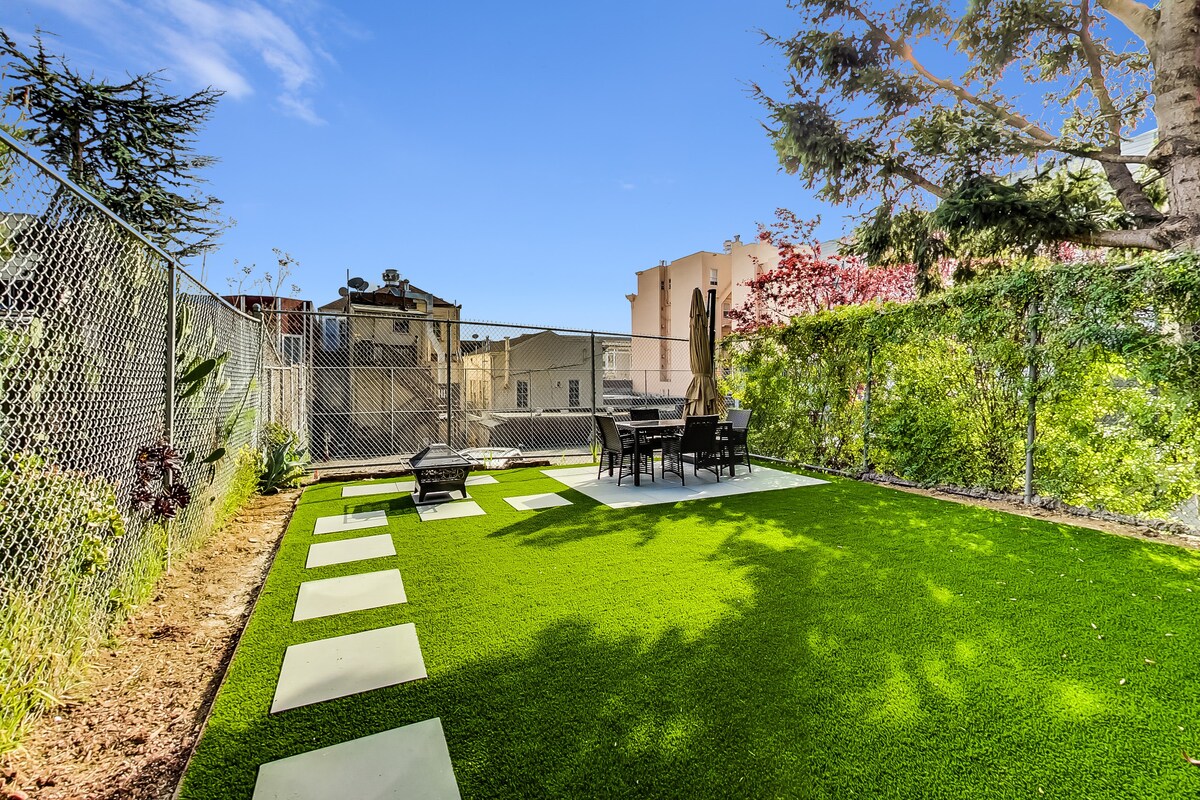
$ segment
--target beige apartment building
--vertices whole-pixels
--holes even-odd
[[[724,242],[723,252],[702,251],[637,272],[637,292],[626,296],[631,305],[631,329],[634,336],[631,355],[634,389],[647,395],[682,397],[691,379],[687,350],[676,343],[636,338],[646,336],[686,339],[689,333],[691,299],[694,288],[700,288],[706,298],[709,289],[715,289],[718,313],[717,339],[732,332],[727,315],[730,309],[743,305],[750,295],[745,282],[778,266],[778,252],[773,246],[760,242],[742,243],[740,235]]]

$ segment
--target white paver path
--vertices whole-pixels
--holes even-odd
[[[406,596],[401,575],[398,568],[304,582],[300,584],[293,619],[298,621],[374,608],[406,602]]]
[[[383,494],[411,492],[412,484],[411,480],[406,482],[393,482],[344,486],[341,493],[342,498],[367,496]]]
[[[470,501],[452,502],[433,505],[418,506],[417,510],[422,522],[469,517],[474,516],[485,515],[486,513],[474,500]]]
[[[332,798],[404,798],[414,800],[459,800],[460,794],[454,774],[440,718],[435,718],[260,765],[253,800],[328,800]]]
[[[376,527],[386,526],[388,521],[385,512],[381,510],[358,512],[317,518],[315,523],[314,534],[319,535],[323,534],[345,532]]]
[[[306,568],[311,568],[397,555],[392,537],[386,533],[377,535],[363,536],[338,541],[320,542],[310,545],[306,562]]]
[[[371,484],[352,485],[343,487],[341,495],[343,498],[369,496],[381,494],[402,493],[408,493],[413,491],[415,485],[413,480]],[[469,476],[466,481],[467,486],[495,484],[499,481],[494,477],[489,475]]]
[[[506,502],[518,511],[526,511],[573,505],[570,501],[554,493],[537,494],[504,498]]]
[[[399,625],[293,645],[287,648],[271,708],[271,713],[423,678],[427,675],[414,624]],[[369,794],[351,794],[338,796],[374,796]]]

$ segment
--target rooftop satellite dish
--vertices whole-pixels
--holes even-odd
[[[355,290],[362,291],[368,287],[367,281],[358,277],[348,279],[348,285]]]
[[[338,292],[340,297],[345,297],[349,294],[349,290],[343,286],[344,287],[339,287]]]

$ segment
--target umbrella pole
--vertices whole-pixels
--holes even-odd
[[[710,357],[710,363],[714,380],[716,376],[715,359],[715,331],[716,295],[717,293],[715,289],[709,289],[707,293],[708,297],[708,311],[709,333]]]

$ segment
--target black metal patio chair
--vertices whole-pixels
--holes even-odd
[[[713,472],[719,482],[722,463],[722,453],[721,444],[717,438],[718,419],[716,415],[687,417],[682,431],[675,435],[663,436],[662,463],[663,477],[669,472],[679,475],[682,484],[687,485],[684,475],[685,455],[690,455],[694,475],[698,475],[698,469],[704,469]]]
[[[728,412],[727,425],[722,433],[722,444],[723,456],[732,477],[736,464],[744,464],[752,472],[748,442],[748,430],[753,411],[749,409],[732,409]]]
[[[637,434],[640,438],[639,446],[651,452],[662,448],[662,434],[658,431],[653,432],[646,430],[637,430]],[[656,421],[660,419],[660,409],[652,407],[635,407],[630,409],[630,420],[635,422],[640,421]]]
[[[618,486],[624,476],[634,474],[634,470],[648,472],[653,480],[653,464],[652,451],[648,450],[639,454],[639,458],[635,460],[635,436],[633,432],[622,432],[617,426],[614,417],[606,415],[596,415],[595,418],[600,438],[601,451],[598,478],[603,474],[606,459],[610,477],[616,467]],[[637,462],[643,460],[645,469]],[[630,464],[627,471],[626,463]]]

